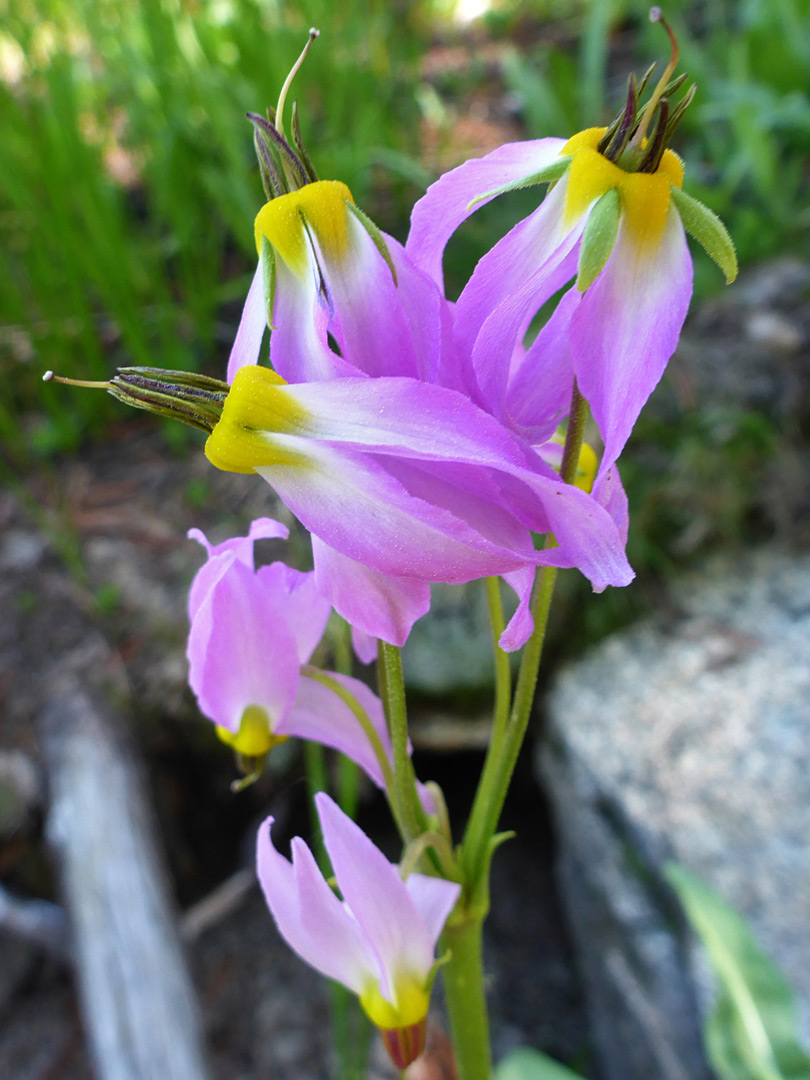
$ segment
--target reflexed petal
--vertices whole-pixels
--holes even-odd
[[[592,494],[595,500],[606,509],[615,523],[622,542],[626,544],[629,527],[629,516],[628,499],[621,481],[618,467],[615,463],[597,478],[593,487]]]
[[[305,527],[337,551],[382,573],[425,580],[465,581],[519,567],[533,557],[527,530],[525,552],[492,541],[451,512],[410,494],[404,485],[370,455],[336,449],[308,440],[288,436],[275,439],[294,449],[306,463],[300,466],[260,466],[255,470],[267,480]]]
[[[353,626],[351,629],[352,647],[357,659],[362,663],[367,665],[375,661],[378,654],[378,646],[376,638]]]
[[[322,593],[339,614],[353,626],[375,639],[379,638],[400,647],[406,641],[413,623],[428,611],[430,606],[430,586],[423,580],[386,575],[344,556],[313,535],[312,542],[316,581]],[[376,658],[376,640],[373,640],[371,659]]]
[[[330,348],[327,335],[330,313],[326,299],[321,292],[321,275],[311,242],[307,235],[306,244],[307,263],[303,271],[299,273],[293,272],[281,258],[277,260],[273,325],[270,343],[270,358],[274,370],[289,382],[303,382],[320,379],[331,379],[349,375],[359,375],[358,371]]]
[[[232,554],[219,557],[222,562],[232,561],[199,606],[191,626],[187,649],[190,667],[189,682],[197,698],[201,711],[218,725],[237,733],[244,709],[251,704],[265,708],[273,730],[292,703],[299,676],[299,663],[296,643],[285,624],[283,614],[277,610],[254,574]]]
[[[413,872],[408,877],[405,884],[418,911],[425,923],[434,949],[446,921],[461,891],[461,886],[453,882]]]
[[[376,970],[366,947],[360,927],[326,882],[307,847],[299,838],[293,839],[294,866],[275,849],[271,836],[272,818],[268,818],[260,827],[257,838],[257,873],[265,898],[282,937],[306,962],[327,977],[338,980],[358,994],[362,992],[368,979],[376,977]]]
[[[584,226],[584,216],[566,222],[563,215],[568,181],[565,176],[546,196],[535,212],[520,222],[479,261],[456,306],[456,334],[461,352],[472,355],[478,337],[490,315],[505,302],[505,307],[489,329],[488,345],[477,346],[476,374],[486,394],[486,384],[497,381],[488,371],[493,366],[508,370],[510,357],[516,341],[521,340],[532,316],[576,271],[576,257],[566,264]],[[498,328],[505,318],[509,326]]]
[[[318,258],[329,298],[332,317],[330,328],[336,339],[343,359],[357,370],[374,377],[389,374],[417,375],[419,362],[410,329],[390,267],[361,223],[355,216],[348,214],[348,246],[338,259],[319,253]]]
[[[529,638],[534,628],[534,622],[530,608],[532,592],[536,573],[535,567],[531,566],[505,574],[502,577],[518,596],[518,606],[499,640],[499,647],[507,652],[515,651],[523,646]]]
[[[533,445],[545,442],[555,431],[561,420],[569,411],[573,387],[573,369],[568,337],[571,315],[580,302],[580,294],[573,288],[563,295],[554,311],[528,350],[518,370],[510,380],[508,388],[506,412],[509,424]]]
[[[558,157],[565,143],[563,139],[547,138],[505,144],[484,157],[468,161],[440,177],[416,204],[411,217],[411,227],[406,247],[409,256],[441,286],[443,282],[441,265],[444,249],[451,235],[466,218],[490,199],[485,199],[470,208],[469,203],[489,191],[523,179],[540,170]]]
[[[692,264],[678,211],[670,206],[664,235],[658,245],[645,247],[628,239],[622,222],[616,247],[604,271],[585,294],[571,321],[570,340],[574,369],[580,389],[588,401],[606,446],[599,472],[604,473],[620,455],[640,411],[659,380],[677,344],[692,292]]]
[[[357,763],[379,788],[385,788],[383,774],[373,749],[357,718],[348,706],[326,685],[303,674],[299,682],[296,697],[285,719],[276,728],[277,733],[317,742],[339,751]],[[391,745],[380,700],[361,680],[327,671],[330,677],[338,682],[354,696],[367,715],[378,735],[389,761],[391,757]]]
[[[427,926],[397,870],[348,816],[323,792],[315,796],[325,843],[342,895],[361,927],[364,935],[380,963],[380,988],[386,998],[393,1003],[398,977],[410,974],[425,981],[433,964],[433,942]]]
[[[260,259],[252,280],[227,366],[227,382],[231,383],[237,370],[243,366],[257,364],[267,321],[267,316],[264,298],[262,263]]]
[[[472,346],[472,364],[484,407],[499,418],[504,414],[511,363],[503,358],[512,358],[515,347],[522,342],[531,321],[540,309],[572,276],[576,268],[578,229],[571,231],[545,263],[514,292],[501,301],[482,324],[476,338],[460,345],[461,352]],[[471,318],[466,325],[471,329],[475,323]],[[457,314],[462,310],[459,302]]]
[[[266,538],[274,538],[286,539],[289,535],[289,529],[281,523],[267,517],[257,519],[252,522],[247,536],[231,538],[217,545],[211,545],[201,530],[195,528],[188,530],[187,536],[201,544],[207,550],[208,560],[198,571],[192,582],[189,595],[188,608],[189,620],[192,621],[200,604],[209,590],[222,575],[223,568],[217,561],[219,556],[232,552],[240,562],[252,569],[254,565],[253,556],[253,545],[256,540]]]
[[[318,587],[313,573],[296,570],[282,562],[275,562],[257,570],[257,576],[277,610],[283,614],[285,623],[296,641],[300,663],[306,664],[322,638],[331,610],[330,602],[325,599]]]

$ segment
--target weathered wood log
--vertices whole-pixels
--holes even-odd
[[[77,973],[91,1055],[99,1080],[204,1080],[208,1076],[196,1003],[180,941],[155,828],[134,751],[123,725],[100,694],[84,688],[74,673],[59,678],[42,707],[40,728],[50,789],[48,836],[58,858],[64,898],[72,920]]]

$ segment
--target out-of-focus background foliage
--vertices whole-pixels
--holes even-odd
[[[3,285],[0,295],[0,462],[9,480],[103,434],[115,411],[105,396],[41,383],[45,369],[84,378],[106,379],[117,365],[144,364],[221,373],[253,265],[251,220],[263,199],[245,112],[271,105],[312,24],[323,30],[294,86],[306,141],[321,176],[343,178],[380,226],[404,240],[411,204],[440,171],[509,139],[569,133],[610,119],[623,98],[627,75],[669,52],[662,27],[650,25],[643,0],[366,0],[285,2],[274,0],[2,0],[0,27],[0,257]],[[807,197],[810,130],[810,4],[807,0],[670,0],[665,9],[681,43],[682,67],[698,82],[698,95],[678,134],[677,147],[687,161],[687,188],[725,218],[744,265],[789,251],[806,251],[810,221]],[[759,463],[779,450],[771,422],[743,408],[716,415],[697,414],[676,428],[653,419],[637,433],[667,464],[667,480],[629,459],[624,473],[643,533],[630,541],[635,564],[665,569],[672,556],[670,540],[686,529],[680,504],[693,503],[691,476],[713,493],[717,529],[727,537],[743,532]],[[537,195],[531,190],[499,200],[474,217],[450,246],[447,260],[450,289],[458,291],[477,257],[531,206]],[[707,258],[696,257],[697,300],[722,290],[721,277]],[[183,451],[185,432],[167,425],[162,431],[174,450]]]
[[[0,27],[0,256],[4,278],[0,302],[0,426],[9,454],[41,456],[77,443],[108,403],[39,384],[43,369],[102,379],[119,363],[202,368],[223,357],[251,262],[252,218],[262,197],[244,112],[274,103],[281,82],[313,23],[324,30],[295,86],[307,141],[322,176],[343,177],[384,228],[403,236],[410,204],[440,167],[462,157],[453,126],[467,130],[484,93],[502,90],[511,113],[502,136],[564,134],[607,120],[621,99],[626,73],[666,54],[665,35],[646,21],[646,4],[633,0],[552,0],[477,2],[368,0],[284,2],[274,0],[3,0]],[[740,2],[671,0],[665,10],[681,39],[682,65],[699,83],[699,95],[684,124],[678,146],[687,160],[689,189],[725,217],[744,262],[807,243],[810,212],[803,196],[810,145],[810,6],[806,0],[744,0]],[[430,51],[437,38],[471,33],[463,21],[478,12],[474,32],[482,43],[463,66]],[[699,261],[700,291],[717,287],[718,278]]]

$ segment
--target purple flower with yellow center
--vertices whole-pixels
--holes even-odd
[[[189,595],[190,634],[188,639],[189,681],[203,713],[215,723],[218,737],[236,751],[248,771],[253,772],[273,747],[291,737],[312,740],[335,749],[354,759],[380,787],[386,787],[385,765],[391,761],[392,751],[381,702],[363,682],[334,672],[322,672],[306,667],[322,636],[331,608],[318,590],[313,573],[299,572],[278,561],[254,570],[253,549],[257,539],[287,537],[287,528],[267,518],[254,521],[248,535],[212,545],[198,529],[188,533],[205,547],[209,556],[195,577]]]
[[[261,825],[257,841],[257,872],[264,895],[282,937],[309,964],[324,975],[342,983],[358,996],[361,1006],[380,1031],[395,1063],[404,1070],[423,1050],[431,989],[437,966],[435,951],[439,936],[461,890],[458,884],[412,872],[403,882],[397,866],[390,863],[355,823],[323,792],[315,797],[325,845],[340,894],[339,898],[322,875],[308,846],[299,838],[292,839],[291,862],[275,849],[271,835],[272,817]]]
[[[692,266],[684,231],[692,233],[722,268],[729,282],[737,273],[733,244],[717,216],[682,191],[683,164],[667,145],[694,91],[673,107],[670,98],[685,77],[669,82],[677,60],[677,46],[667,26],[674,47],[670,64],[647,104],[639,105],[650,71],[639,88],[631,78],[626,106],[611,127],[586,129],[567,140],[551,138],[505,145],[482,159],[470,161],[440,178],[415,206],[406,252],[441,285],[441,254],[452,232],[477,208],[504,191],[547,182],[552,186],[540,206],[481,258],[455,309],[456,337],[478,397],[494,415],[534,443],[544,442],[568,409],[574,379],[590,406],[605,443],[596,495],[623,448],[640,411],[674,352],[692,293]],[[516,352],[536,312],[572,279],[576,280],[528,350]]]
[[[266,479],[313,536],[317,578],[342,616],[365,631],[399,645],[410,627],[387,587],[401,589],[406,613],[429,601],[428,582],[464,582],[488,575],[520,573],[521,627],[532,571],[536,565],[577,566],[597,588],[627,584],[633,576],[624,552],[624,540],[609,511],[576,486],[568,485],[529,447],[458,391],[403,377],[351,377],[288,385],[274,372],[258,365],[238,369],[218,421],[205,446],[211,463],[228,471],[257,473]],[[559,546],[537,551],[531,533],[553,532]],[[523,642],[507,635],[505,645],[513,648]]]

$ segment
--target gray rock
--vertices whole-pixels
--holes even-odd
[[[700,1019],[709,1005],[706,971],[662,876],[662,862],[674,858],[701,877],[747,918],[762,948],[773,957],[797,991],[801,1037],[810,1037],[810,973],[806,937],[810,914],[810,569],[810,559],[765,550],[731,562],[718,561],[677,588],[678,612],[613,637],[559,677],[549,699],[549,737],[539,763],[552,799],[561,843],[560,877],[580,957],[605,1075],[613,1080],[699,1078],[708,1075],[701,1051]]]

